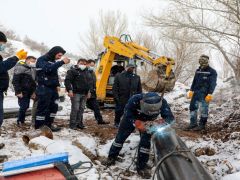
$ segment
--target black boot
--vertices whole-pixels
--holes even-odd
[[[52,131],[53,132],[57,132],[61,130],[61,128],[55,125],[50,125],[50,127],[49,127]]]
[[[69,128],[73,130],[77,130],[78,129],[77,126],[71,126],[70,124]]]
[[[192,130],[194,131],[201,131],[205,130],[205,125],[201,125],[197,126],[197,127]]]
[[[193,129],[198,127],[198,125],[196,124],[190,124],[189,126],[185,128],[185,131],[188,131],[193,130]]]
[[[77,126],[77,128],[81,129],[85,129],[85,125],[84,127],[82,120]]]
[[[104,161],[102,163],[103,165],[108,167],[109,166],[115,165],[116,161],[117,158],[109,157]]]
[[[152,176],[150,170],[146,168],[142,169],[138,169],[137,171],[138,175],[142,177],[144,179],[150,179]]]
[[[199,126],[193,129],[195,131],[202,131],[206,129],[206,126],[207,118],[205,118],[201,117],[199,122]]]
[[[98,123],[99,125],[104,124],[110,124],[110,122],[108,122],[101,120],[102,121],[98,121]]]

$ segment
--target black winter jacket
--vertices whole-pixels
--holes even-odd
[[[91,75],[91,79],[92,77],[91,84],[92,82],[90,89],[91,94],[91,98],[96,98],[96,76],[94,71],[89,70],[89,71]]]
[[[13,79],[12,83],[14,87],[15,93],[16,95],[21,93],[29,95],[32,95],[36,88],[36,84],[34,78],[34,69],[30,67],[25,64],[18,64],[15,66]]]
[[[199,68],[196,70],[194,78],[192,83],[191,88],[190,90],[195,92],[195,94],[198,93],[203,93],[204,95],[211,94],[214,92],[216,85],[217,77],[217,73],[214,69],[209,66],[207,68],[203,69]]]
[[[0,56],[0,91],[3,92],[7,90],[9,85],[9,79],[8,70],[9,70],[15,66],[18,60],[19,59],[15,56],[11,57],[4,61],[3,60],[2,56]]]
[[[116,75],[113,86],[113,94],[116,102],[122,104],[126,104],[130,97],[136,94],[138,94],[142,93],[141,81],[139,76],[135,74],[131,73],[129,73],[126,71]]]
[[[92,76],[88,69],[87,68],[84,70],[79,69],[77,66],[75,66],[68,70],[67,75],[65,79],[65,86],[67,91],[73,91],[73,93],[78,94],[87,94],[90,90],[92,87],[93,81]]]

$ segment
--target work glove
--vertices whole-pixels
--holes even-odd
[[[27,58],[27,53],[28,52],[24,51],[24,49],[21,50],[16,53],[16,57],[17,56],[19,60],[22,60]]]
[[[136,120],[135,123],[134,123],[136,128],[141,132],[145,132],[146,131],[145,127],[144,122],[143,122],[140,120]]]
[[[205,100],[208,104],[211,100],[212,102],[213,97],[212,94],[208,94],[205,98]]]
[[[192,99],[194,92],[192,91],[188,91],[187,93],[187,97],[188,99]]]

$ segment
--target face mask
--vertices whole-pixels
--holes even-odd
[[[4,51],[6,47],[6,45],[4,44],[0,44],[0,51]]]
[[[200,58],[199,61],[199,63],[202,68],[206,68],[209,64],[209,60],[206,58]]]
[[[90,72],[91,71],[94,71],[95,69],[95,67],[89,67]]]
[[[36,67],[36,63],[31,63],[27,66],[34,68]]]
[[[78,65],[78,67],[82,70],[84,70],[86,67],[86,65]]]

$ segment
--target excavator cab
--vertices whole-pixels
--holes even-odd
[[[128,58],[129,57],[120,56],[122,55],[115,54],[114,60],[112,61],[112,65],[110,69],[109,76],[105,78],[109,79],[107,80],[106,93],[104,100],[98,98],[98,102],[99,101],[101,106],[108,107],[114,107],[115,105],[113,93],[112,89],[116,75],[124,71],[127,65],[127,64],[131,63],[136,65],[136,61]],[[99,66],[100,66],[102,58],[99,58]],[[104,53],[101,55],[104,56]],[[135,69],[135,73],[137,72]]]

